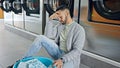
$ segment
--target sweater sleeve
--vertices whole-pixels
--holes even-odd
[[[57,33],[57,23],[58,25],[57,21],[54,21],[52,20],[46,23],[45,31],[44,35],[53,40],[54,40]]]
[[[75,32],[75,37],[74,35],[75,39],[72,45],[72,47],[73,47],[71,51],[70,51],[66,54],[62,56],[62,60],[63,58],[64,62],[68,62],[72,60],[74,60],[74,58],[77,58],[79,56],[80,57],[84,44],[85,40],[85,32],[83,28],[80,30],[78,28],[78,32]]]

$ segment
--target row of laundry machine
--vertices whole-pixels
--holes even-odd
[[[43,5],[42,0],[0,0],[0,7],[4,12],[4,23],[10,25],[14,26],[15,27],[29,31],[37,34],[41,34],[41,30],[42,26],[41,23],[42,25],[42,11],[40,11],[40,9],[42,10]]]
[[[49,16],[54,13],[54,12],[59,5],[64,4],[68,5],[70,9],[70,12],[73,18],[74,15],[73,16],[74,6],[74,2],[76,2],[77,8],[78,10],[79,4],[79,0],[78,1],[76,0],[77,1],[69,0],[0,0],[0,7],[4,12],[4,22],[9,25],[11,25],[18,28],[23,29],[36,34],[42,34],[42,33],[44,29],[43,29],[45,26],[46,21],[45,23],[46,20],[47,21]],[[75,16],[74,19],[75,17],[77,21],[77,19],[80,19]],[[43,22],[44,19],[45,21]]]

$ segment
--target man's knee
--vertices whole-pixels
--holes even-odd
[[[44,35],[41,35],[37,36],[37,41],[43,41],[46,37]]]

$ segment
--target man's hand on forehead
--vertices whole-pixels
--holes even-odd
[[[58,13],[55,12],[55,13],[50,16],[50,19],[59,19]]]

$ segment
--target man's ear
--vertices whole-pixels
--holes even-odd
[[[69,14],[69,10],[65,9],[65,12],[68,17]]]

